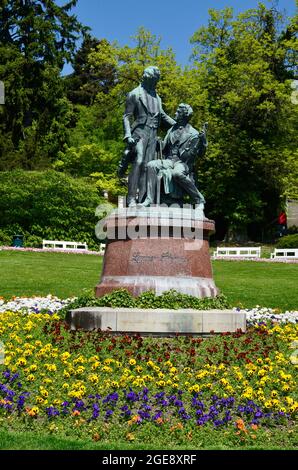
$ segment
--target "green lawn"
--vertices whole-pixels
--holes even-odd
[[[102,264],[102,258],[97,256],[76,254],[0,251],[0,296],[9,297],[16,295],[41,295],[54,294],[62,298],[77,295],[85,288],[92,289],[98,282]],[[229,298],[233,305],[241,304],[246,307],[252,307],[256,305],[275,307],[285,310],[293,310],[298,309],[298,265],[291,264],[243,261],[228,261],[218,260],[213,262],[214,275],[216,284],[221,290]]]
[[[85,288],[93,288],[98,283],[100,275],[102,263],[102,257],[91,255],[78,254],[27,252],[0,251],[0,296],[9,297],[14,295],[18,296],[45,295],[52,294],[64,298],[79,294]]]
[[[129,442],[124,440],[111,442],[110,440],[105,440],[97,442],[93,442],[89,440],[68,438],[58,435],[40,434],[40,432],[10,432],[6,430],[0,430],[0,450],[92,450],[103,451],[126,450],[130,451],[135,450],[181,450],[273,450],[292,450],[296,449],[296,432],[287,435],[287,432],[282,433],[277,429],[261,432],[262,436],[253,443],[251,438],[246,442],[242,442],[240,445],[236,443],[232,432],[227,437],[227,433],[223,434],[212,429],[201,429],[194,438],[194,442],[188,441],[182,438],[180,443],[174,437],[172,442],[167,436],[164,436],[164,442],[157,440],[155,445],[144,442],[137,441]]]
[[[263,262],[245,261],[226,261],[218,260],[213,262],[213,271],[216,284],[228,298],[233,305],[241,304],[246,307],[253,307],[257,305],[269,307],[279,308],[283,310],[298,310],[298,265],[292,264]]]

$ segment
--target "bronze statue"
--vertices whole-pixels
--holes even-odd
[[[205,124],[202,132],[199,132],[189,124],[189,120],[193,113],[191,106],[182,103],[178,107],[175,116],[176,123],[171,127],[166,136],[163,143],[163,158],[148,162],[147,167],[147,194],[143,206],[149,206],[153,203],[159,203],[156,198],[158,179],[163,178],[165,193],[177,198],[183,199],[183,194],[188,194],[193,202],[203,210],[205,201],[203,196],[196,187],[194,175],[194,165],[198,156],[202,156],[207,146],[207,123]]]
[[[142,83],[128,94],[126,102],[125,112],[123,117],[124,131],[125,132],[124,139],[127,144],[127,148],[125,152],[119,167],[118,175],[122,176],[131,162],[132,168],[128,178],[128,207],[136,206],[138,192],[138,203],[142,202],[146,193],[146,165],[155,157],[157,133],[160,124],[164,124],[168,128],[176,122],[163,111],[161,99],[156,92],[156,86],[160,77],[159,67],[151,66],[145,69],[143,75]],[[133,123],[130,122],[132,117]]]

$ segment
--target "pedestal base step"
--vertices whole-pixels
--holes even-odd
[[[212,278],[194,277],[170,276],[148,276],[141,275],[137,276],[103,276],[100,284],[96,288],[96,296],[99,297],[111,292],[116,289],[126,289],[134,296],[138,296],[144,292],[153,291],[155,295],[159,295],[172,289],[180,293],[202,298],[205,297],[216,297],[219,293],[219,292]]]
[[[66,320],[70,326],[71,330],[82,329],[86,331],[95,330],[99,329],[103,331],[107,330],[117,333],[127,333],[132,334],[137,333],[149,335],[160,335],[191,334],[203,334],[229,332],[234,332],[239,329],[246,332],[246,315],[232,310],[205,310],[183,309],[176,310],[164,309],[113,308],[105,307],[86,307],[72,310],[68,313]]]

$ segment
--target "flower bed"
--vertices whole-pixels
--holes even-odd
[[[230,257],[224,256],[216,256],[212,255],[211,259],[215,261],[219,260],[228,261],[248,261],[257,262],[274,263],[278,263],[297,264],[298,260],[296,259],[284,258],[286,259],[279,258],[275,258],[255,257],[251,258],[238,256],[237,257],[229,256]]]
[[[74,299],[60,299],[55,296],[49,295],[45,297],[14,297],[10,300],[6,301],[0,297],[0,313],[7,311],[15,312],[34,313],[46,312],[50,315],[60,310],[68,305]]]
[[[14,297],[13,299],[6,301],[0,297],[0,313],[7,311],[29,313],[39,313],[44,312],[50,314],[57,313],[72,303],[76,301],[77,298],[62,299],[51,295],[46,296],[48,297]],[[298,323],[298,311],[286,312],[282,313],[276,309],[266,308],[258,306],[252,309],[245,309],[235,308],[234,311],[245,312],[248,324],[249,325],[256,325],[263,322],[292,323]],[[145,307],[148,308],[147,304]]]
[[[64,322],[57,314],[23,314],[18,312],[6,311],[0,315],[0,336],[5,348],[5,363],[0,366],[0,419],[11,429],[31,429],[89,438],[95,440],[101,439],[104,434],[114,438],[131,440],[143,435],[145,428],[149,440],[154,438],[149,429],[162,429],[175,440],[176,433],[182,433],[185,439],[201,429],[225,429],[238,438],[256,436],[261,429],[291,429],[298,409],[296,356],[291,347],[297,347],[298,324],[257,325],[249,328],[247,332],[227,333],[206,339],[178,336],[174,338],[146,338],[125,335],[115,336],[105,333],[70,332]],[[56,306],[57,299],[48,298],[51,312]],[[36,305],[29,305],[30,312],[36,312]]]
[[[256,308],[250,309],[245,309],[247,324],[250,325],[257,325],[261,323],[267,322],[280,323],[294,323],[292,324],[298,323],[298,311],[289,311],[282,313],[277,310],[278,309],[265,308],[258,306],[254,307]],[[236,309],[238,311],[242,311],[244,310]]]
[[[43,253],[47,252],[54,253],[78,254],[85,254],[92,255],[103,256],[102,252],[90,250],[74,249],[64,249],[46,248],[42,248],[22,247],[0,246],[0,250],[9,251],[31,252],[36,252]]]

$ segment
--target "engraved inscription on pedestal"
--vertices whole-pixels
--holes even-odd
[[[171,254],[169,251],[161,253],[162,254],[158,256],[150,255],[143,255],[139,252],[135,252],[133,253],[131,258],[131,262],[134,263],[140,264],[141,263],[151,263],[155,261],[160,262],[167,262],[180,264],[187,263],[187,259],[185,257],[181,257]]]

